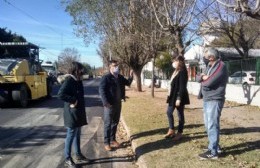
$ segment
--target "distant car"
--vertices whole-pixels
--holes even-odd
[[[256,71],[238,71],[229,76],[229,83],[234,84],[255,84],[256,75]]]

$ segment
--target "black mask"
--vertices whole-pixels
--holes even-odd
[[[210,60],[205,58],[205,57],[203,57],[203,61],[206,65],[207,66],[210,61],[208,61]]]

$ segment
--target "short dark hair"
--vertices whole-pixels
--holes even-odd
[[[109,65],[114,64],[112,63],[116,64],[119,62],[116,60],[110,60],[109,63]]]
[[[70,69],[69,67],[68,73],[74,75],[74,76],[78,76],[84,73],[84,67],[81,63],[74,61],[71,63]]]

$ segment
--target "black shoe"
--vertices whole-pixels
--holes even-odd
[[[76,168],[76,166],[72,159],[70,158],[69,158],[65,160],[65,165],[64,163],[65,167],[72,168]]]
[[[209,150],[204,153],[200,154],[199,153],[200,160],[204,160],[211,159],[215,160],[218,159],[218,155],[214,155],[210,153],[212,152]]]
[[[76,155],[75,159],[77,163],[80,162],[90,162],[90,159],[87,158],[81,154],[82,155]]]

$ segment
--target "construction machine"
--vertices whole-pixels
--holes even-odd
[[[53,83],[53,84],[57,83],[57,78],[60,73],[58,71],[58,66],[57,62],[52,63],[51,61],[45,61],[47,62],[43,62],[41,65],[41,66],[47,73],[49,78]]]
[[[27,107],[30,100],[38,99],[44,97],[51,97],[52,83],[48,78],[47,72],[42,69],[41,64],[42,61],[39,58],[39,46],[31,43],[25,42],[0,42],[0,105],[8,103],[13,102],[23,107]]]

